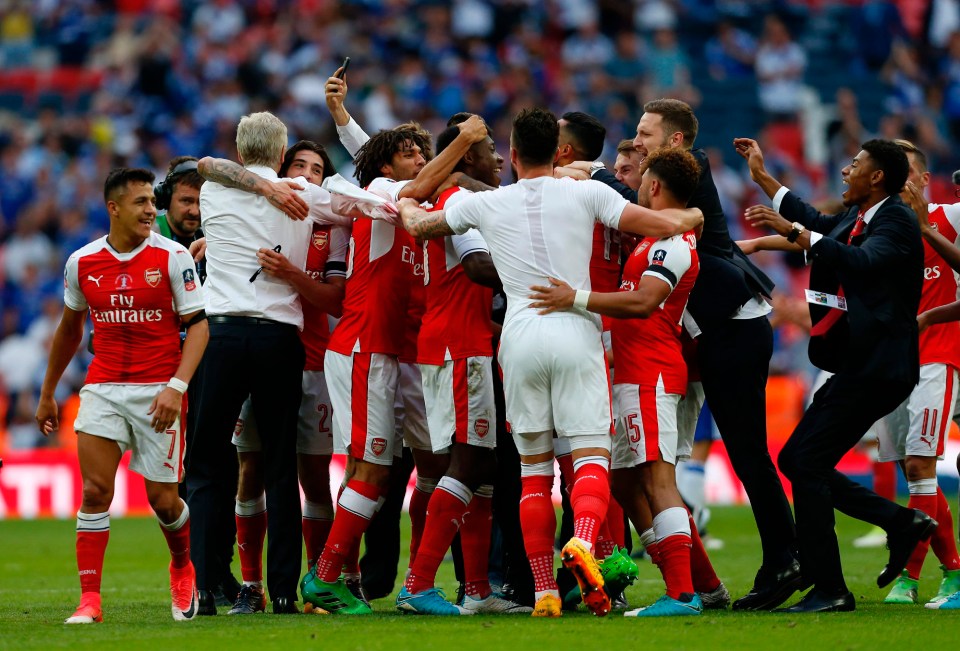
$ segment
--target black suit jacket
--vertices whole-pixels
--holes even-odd
[[[916,214],[897,196],[890,196],[880,207],[862,233],[846,245],[859,211],[856,207],[832,216],[824,216],[790,192],[783,198],[780,208],[781,215],[825,236],[809,249],[812,260],[809,289],[836,295],[842,286],[848,310],[824,336],[811,336],[809,347],[810,361],[823,370],[855,376],[917,384],[919,377],[919,356],[917,318],[923,280],[924,251]],[[809,304],[813,325],[819,323],[832,310],[822,305]]]
[[[701,209],[704,215],[703,232],[697,246],[700,263],[700,272],[690,296],[687,308],[701,329],[705,332],[732,316],[738,308],[759,294],[770,297],[774,287],[773,282],[742,253],[730,236],[726,220],[713,179],[707,155],[703,150],[697,149],[691,151],[701,167],[700,183],[687,206]],[[593,178],[609,185],[632,203],[637,203],[637,193],[618,181],[610,171],[603,169],[595,173]]]

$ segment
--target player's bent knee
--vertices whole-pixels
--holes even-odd
[[[355,465],[354,472],[351,478],[383,488],[388,486],[392,466],[375,464],[357,459]]]
[[[112,484],[93,479],[85,478],[83,481],[82,505],[89,510],[87,512],[95,513],[107,510],[112,502],[114,492],[114,488]]]
[[[936,469],[937,457],[907,456],[904,462],[904,468],[907,481],[917,481],[936,477]]]

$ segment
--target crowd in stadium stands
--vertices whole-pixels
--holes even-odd
[[[104,233],[108,225],[100,190],[107,171],[117,165],[146,166],[163,178],[168,161],[176,155],[235,157],[234,129],[241,114],[271,110],[289,126],[291,142],[303,138],[334,144],[337,135],[324,105],[324,82],[345,55],[353,58],[348,81],[358,119],[371,134],[412,118],[438,134],[446,117],[460,110],[480,114],[493,128],[496,142],[506,143],[512,115],[529,105],[589,112],[608,128],[604,160],[612,164],[619,140],[632,136],[644,101],[671,96],[691,103],[702,122],[697,145],[709,148],[715,180],[735,239],[750,235],[741,210],[759,197],[729,145],[733,136],[758,133],[771,171],[807,198],[838,196],[839,169],[869,137],[909,138],[929,154],[936,178],[930,200],[953,202],[949,174],[960,162],[955,143],[960,137],[960,3],[955,0],[846,1],[704,0],[344,0],[6,0],[0,3],[0,404],[6,402],[4,449],[45,444],[32,419],[50,340],[62,307],[61,270],[69,253]],[[806,372],[805,335],[787,325],[778,329],[773,372]],[[802,259],[772,253],[758,260],[787,298],[806,287]],[[81,386],[85,362],[78,358],[68,371],[61,389],[68,393]],[[330,148],[346,177],[353,170],[341,147]]]

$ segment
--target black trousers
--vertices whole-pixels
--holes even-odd
[[[237,457],[229,443],[222,445],[222,451],[208,449],[213,442],[211,437],[196,437],[196,423],[205,364],[201,361],[194,375],[188,391],[186,446],[184,457],[185,477],[179,488],[180,495],[186,503],[190,501],[187,483],[193,455],[197,455],[198,461],[202,466],[204,458],[220,460],[223,482],[215,487],[216,493],[214,500],[216,507],[213,513],[215,524],[210,531],[210,536],[205,545],[204,575],[202,579],[198,570],[198,584],[205,590],[232,584],[235,580],[230,575],[236,537],[236,522],[233,513],[239,470]]]
[[[878,381],[867,378],[850,378],[841,373],[829,379],[815,395],[812,403],[779,455],[780,468],[792,483],[800,559],[805,577],[813,580],[817,587],[830,594],[840,594],[848,592],[842,573],[839,549],[835,531],[834,508],[850,516],[890,530],[909,522],[912,515],[910,511],[880,496],[837,471],[835,466],[877,420],[889,413],[908,397],[913,387],[903,382]]]
[[[206,583],[218,519],[225,517],[223,510],[228,507],[221,496],[228,491],[235,496],[237,486],[227,469],[236,462],[236,451],[229,442],[244,399],[250,395],[262,446],[262,461],[268,516],[267,587],[272,599],[284,597],[296,600],[302,553],[302,531],[296,459],[296,426],[300,403],[304,352],[296,327],[282,324],[242,323],[224,324],[211,320],[209,341],[204,358],[205,367],[200,388],[194,444],[187,473],[188,504],[191,510],[191,555],[197,571],[199,589],[212,589]]]
[[[767,445],[765,389],[772,350],[772,329],[766,317],[741,320],[730,319],[702,334],[698,339],[697,353],[704,392],[735,472],[743,484],[750,501],[761,539],[764,567],[774,571],[792,562],[795,544],[795,526],[790,507]]]

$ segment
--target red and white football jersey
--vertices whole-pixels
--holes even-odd
[[[424,243],[426,307],[420,331],[418,363],[441,366],[445,361],[473,357],[488,357],[492,355],[492,340],[491,323],[493,290],[475,283],[467,277],[460,260],[473,252],[489,252],[486,243],[474,228],[463,234],[430,240]],[[440,210],[454,205],[471,193],[459,188],[451,188],[440,195],[432,210]]]
[[[592,255],[590,262],[590,278],[592,291],[607,292],[617,291],[620,283],[621,267],[621,256],[622,248],[620,231],[606,226],[600,222],[594,226]],[[612,318],[605,316],[601,316],[603,332],[611,330]]]
[[[666,393],[685,395],[688,378],[680,340],[681,318],[699,270],[695,235],[691,232],[665,239],[644,238],[630,256],[625,266],[620,291],[635,291],[643,276],[653,276],[669,284],[672,293],[648,318],[614,319],[611,330],[616,367],[615,383],[655,386],[661,378]]]
[[[404,348],[405,330],[403,325],[408,306],[416,259],[414,240],[406,231],[383,221],[356,219],[353,224],[347,263],[345,296],[343,303],[343,314],[328,343],[328,350],[348,356],[354,352],[377,353],[398,356]],[[379,177],[368,186],[369,191],[382,191],[395,198],[403,183]]]
[[[85,379],[88,384],[111,383],[138,384],[166,383],[176,371],[180,361],[180,316],[204,309],[204,301],[193,258],[182,245],[152,232],[135,250],[119,254],[108,244],[105,236],[81,248],[70,256],[65,267],[64,304],[75,312],[87,310],[94,325],[93,345],[96,352]]]
[[[306,275],[315,280],[322,280],[336,276],[345,277],[346,269],[346,255],[349,244],[350,228],[320,224],[314,224],[305,266]],[[304,327],[300,334],[306,355],[305,371],[323,371],[324,356],[330,337],[330,330],[326,313],[308,301],[301,298],[304,320]]]
[[[919,313],[956,301],[958,285],[956,275],[950,267],[933,249],[924,239],[924,279],[919,309]],[[950,322],[931,326],[920,334],[920,364],[940,363],[948,364],[960,369],[960,322]],[[929,220],[932,226],[955,245],[960,239],[960,204],[928,204]]]

